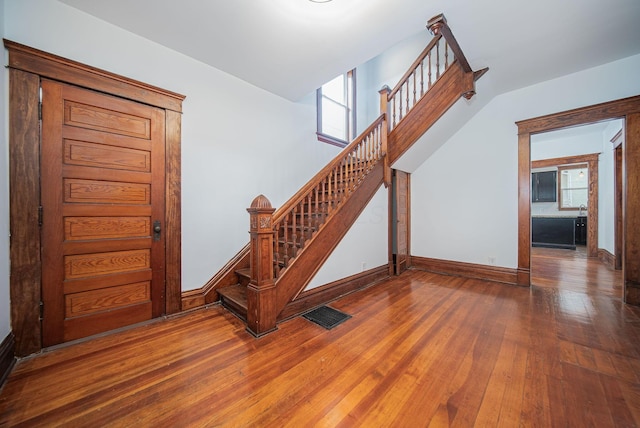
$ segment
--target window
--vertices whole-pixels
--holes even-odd
[[[558,173],[560,177],[558,196],[558,208],[561,210],[573,210],[586,209],[588,202],[588,193],[589,173],[587,164],[563,166],[558,167]]]
[[[327,83],[317,90],[317,134],[320,141],[344,147],[355,137],[356,120],[355,119],[355,69],[339,76]]]

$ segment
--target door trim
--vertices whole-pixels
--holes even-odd
[[[614,259],[614,267],[617,271],[622,269],[622,253],[623,231],[622,211],[623,191],[623,175],[622,177],[623,163],[622,136],[622,128],[611,141],[614,147],[613,151],[614,165],[614,216],[615,220]]]
[[[165,169],[165,237],[166,241],[165,258],[165,314],[172,314],[181,311],[181,170],[181,120],[183,95],[178,94],[19,44],[5,39],[4,44],[9,53],[9,91],[10,223],[11,240],[10,245],[11,271],[10,288],[12,329],[16,339],[16,356],[24,356],[39,351],[42,347],[40,312],[41,293],[40,230],[38,223],[38,209],[40,202],[39,118],[38,114],[40,79],[44,77],[165,109],[165,148],[166,152]]]
[[[640,96],[626,98],[539,117],[516,122],[518,131],[518,285],[531,286],[530,274],[531,223],[530,216],[530,171],[531,167],[530,140],[533,134],[614,119],[624,119],[625,140],[623,144],[623,210],[622,215],[624,227],[623,235],[623,258],[624,302],[640,305],[640,261],[632,256],[640,250],[640,199],[635,189],[640,181]],[[630,191],[628,184],[633,184],[634,190]]]

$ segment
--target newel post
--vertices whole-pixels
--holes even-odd
[[[383,159],[383,181],[386,188],[391,184],[391,171],[388,158],[388,143],[389,123],[388,119],[389,113],[389,102],[388,98],[391,90],[386,84],[379,92],[380,96],[380,108],[381,114],[385,114],[383,120],[381,127],[381,147]]]
[[[275,210],[268,199],[264,195],[259,195],[253,200],[251,207],[247,209],[250,215],[250,261],[251,279],[246,291],[247,303],[247,328],[250,333],[256,336],[261,336],[276,329],[276,295],[273,266],[273,258],[274,232],[272,222],[272,215]]]

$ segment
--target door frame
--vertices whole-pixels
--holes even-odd
[[[623,190],[623,177],[622,173],[623,167],[622,130],[621,129],[611,141],[613,143],[614,173],[614,215],[615,219],[614,258],[614,267],[617,271],[622,269],[622,254],[623,232],[622,212]]]
[[[411,258],[411,174],[400,170],[392,169],[392,179],[389,188],[389,226],[388,230],[389,236],[388,246],[389,266],[389,275],[399,275],[402,268],[396,257],[397,237],[397,209],[397,173],[406,174],[407,199],[406,232],[407,254],[403,271],[412,265]]]
[[[39,111],[41,78],[46,78],[161,108],[165,111],[165,240],[165,315],[181,311],[181,206],[180,202],[181,186],[181,126],[182,104],[185,96],[35,49],[4,39],[4,45],[9,53],[9,149],[10,169],[9,173],[10,191],[10,256],[11,266],[10,289],[12,329],[16,339],[15,352],[17,356],[24,356],[42,350],[41,301],[41,283],[42,267],[40,259],[41,244],[39,211],[40,201],[40,124]]]
[[[530,204],[531,174],[531,157],[530,153],[531,135],[539,133],[615,119],[624,119],[625,138],[623,142],[623,207],[622,211],[623,227],[623,256],[624,302],[640,306],[640,260],[632,256],[640,251],[640,194],[638,190],[640,183],[640,96],[626,98],[548,115],[516,122],[518,129],[518,254],[517,285],[531,286],[530,262],[531,234]]]

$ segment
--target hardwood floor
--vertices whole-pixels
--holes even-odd
[[[326,330],[300,317],[281,323],[278,331],[257,340],[248,334],[240,321],[218,306],[46,352],[19,362],[0,394],[0,426],[132,426],[329,427],[434,426],[631,427],[640,425],[640,309],[621,304],[619,274],[584,260],[587,270],[562,271],[560,280],[552,280],[553,272],[567,257],[545,250],[534,250],[534,285],[531,289],[412,270],[402,275],[330,304],[353,317],[333,330]]]
[[[532,260],[532,283],[542,287],[553,287],[565,290],[609,295],[613,297],[622,299],[623,291],[622,270],[615,271],[608,268],[599,260],[595,258],[588,258],[586,247],[582,246],[577,246],[576,250],[555,249],[547,248],[532,248],[531,254]]]

